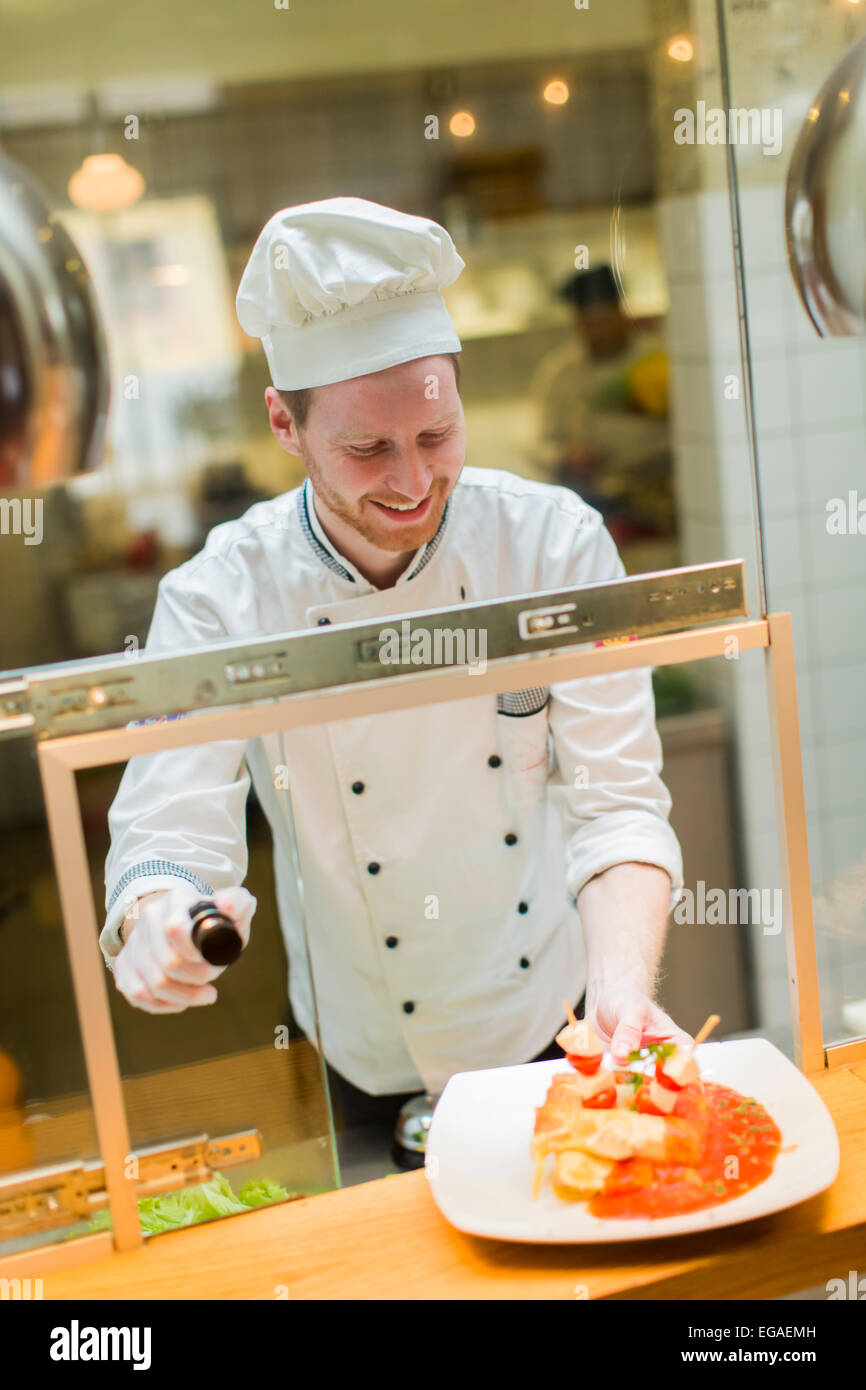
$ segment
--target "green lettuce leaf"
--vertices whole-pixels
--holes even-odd
[[[240,1189],[239,1196],[240,1200],[246,1207],[253,1208],[289,1199],[289,1194],[286,1189],[276,1182],[268,1179],[247,1181]]]
[[[277,1182],[267,1179],[249,1181],[242,1186],[239,1195],[235,1194],[228,1180],[221,1173],[215,1173],[213,1178],[207,1182],[151,1197],[140,1198],[137,1203],[142,1233],[146,1235],[158,1234],[288,1199],[290,1194]],[[95,1214],[89,1225],[89,1231],[112,1230],[110,1213],[107,1208]]]

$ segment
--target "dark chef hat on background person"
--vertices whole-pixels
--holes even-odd
[[[261,339],[274,386],[279,390],[304,389],[350,379],[422,357],[461,351],[461,343],[440,290],[456,281],[465,266],[448,232],[434,221],[354,197],[339,197],[282,209],[273,215],[260,233],[242,277],[236,301],[239,322],[247,334]]]
[[[558,291],[558,297],[579,309],[598,303],[620,303],[620,294],[612,271],[609,265],[605,264],[592,269],[577,272],[562,284]]]

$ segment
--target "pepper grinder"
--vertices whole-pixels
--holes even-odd
[[[216,966],[227,966],[236,961],[243,951],[243,940],[231,918],[210,900],[201,900],[192,905],[189,910],[192,923],[191,936],[193,943],[207,962]]]

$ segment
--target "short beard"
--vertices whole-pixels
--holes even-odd
[[[316,495],[338,518],[353,529],[368,543],[383,551],[396,554],[416,550],[433,539],[440,526],[449,490],[447,479],[435,479],[432,488],[432,504],[428,516],[413,525],[402,525],[398,533],[385,539],[374,524],[368,521],[360,508],[356,511],[347,506],[342,497],[331,488],[316,460],[307,447],[299,430],[301,456]]]

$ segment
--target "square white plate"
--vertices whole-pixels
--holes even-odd
[[[836,1178],[839,1165],[838,1137],[830,1114],[813,1086],[786,1056],[767,1040],[760,1038],[701,1044],[695,1051],[702,1077],[734,1089],[761,1102],[782,1131],[781,1149],[770,1177],[740,1197],[700,1211],[661,1218],[614,1219],[591,1216],[585,1203],[564,1201],[547,1185],[537,1200],[532,1199],[533,1163],[529,1153],[537,1106],[543,1103],[553,1074],[570,1068],[564,1060],[460,1073],[450,1078],[435,1109],[426,1147],[426,1169],[435,1201],[446,1219],[459,1230],[489,1238],[538,1243],[588,1243],[645,1239],[713,1229],[753,1219],[794,1205],[825,1190]]]

